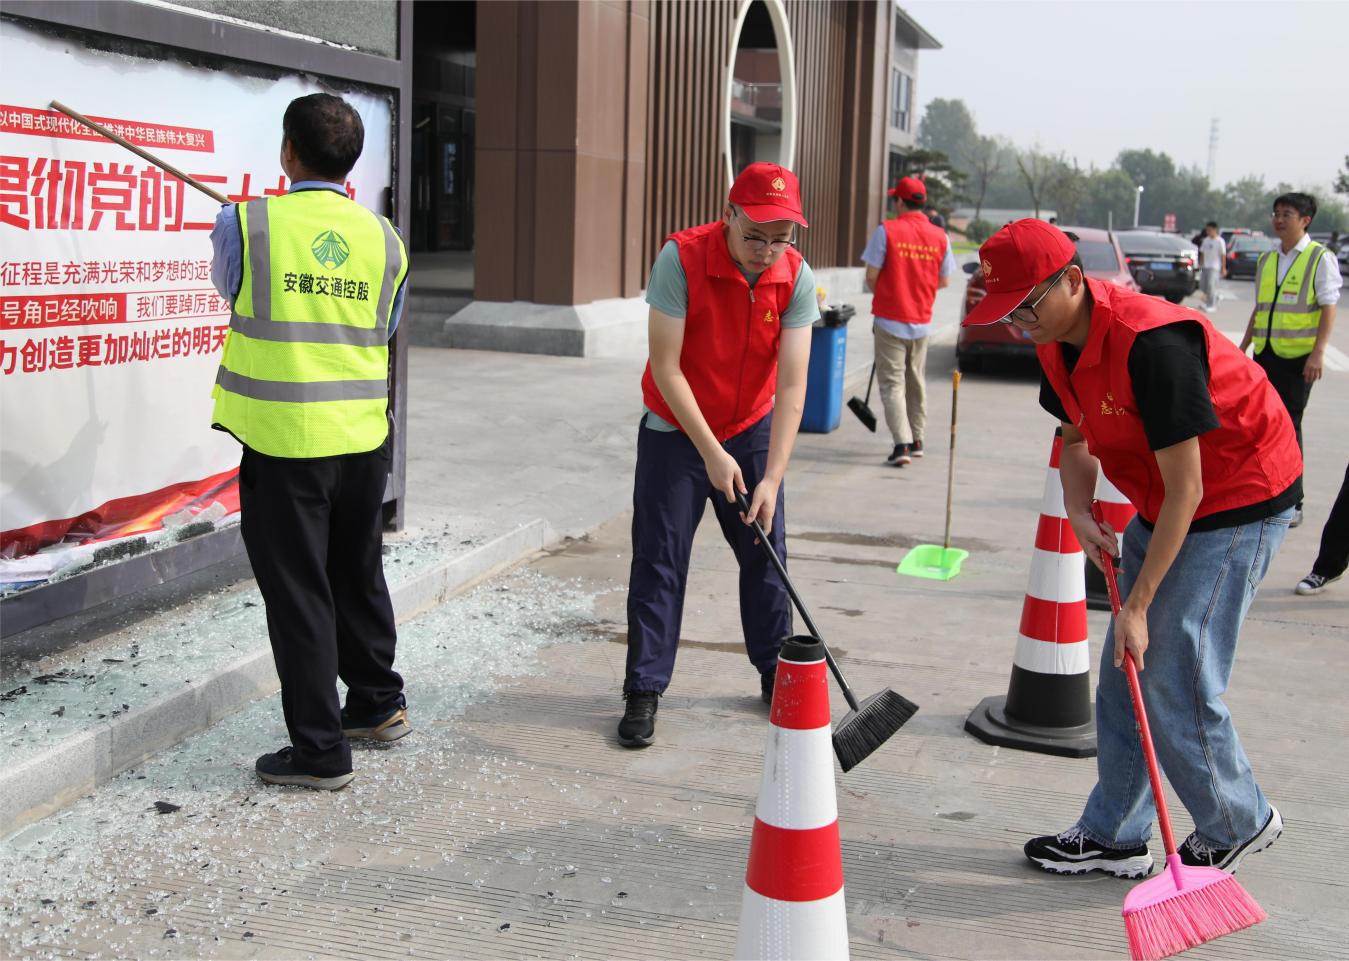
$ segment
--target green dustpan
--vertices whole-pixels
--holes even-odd
[[[959,574],[963,560],[970,556],[968,551],[956,548],[945,548],[941,545],[923,544],[910,549],[896,569],[897,573],[909,576],[938,580],[950,580]]]

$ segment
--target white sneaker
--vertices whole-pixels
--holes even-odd
[[[1296,586],[1295,591],[1298,595],[1309,596],[1322,593],[1330,583],[1339,580],[1341,575],[1335,577],[1327,578],[1313,572],[1304,577]]]

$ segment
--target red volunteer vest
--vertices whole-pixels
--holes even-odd
[[[884,223],[887,241],[885,258],[876,282],[872,307],[873,316],[913,324],[927,324],[931,322],[933,304],[940,279],[940,268],[946,253],[948,239],[944,231],[932,224],[921,211],[907,211],[897,218]]]
[[[1147,522],[1156,523],[1166,490],[1138,413],[1128,368],[1128,354],[1138,333],[1181,321],[1197,322],[1203,329],[1207,348],[1210,396],[1220,427],[1199,436],[1204,494],[1194,518],[1260,503],[1284,492],[1302,473],[1302,458],[1287,411],[1262,370],[1196,311],[1088,278],[1087,284],[1094,301],[1089,338],[1071,375],[1067,371],[1059,343],[1037,346],[1037,354],[1048,379],[1110,481],[1128,498]]]
[[[688,286],[688,301],[680,366],[707,423],[719,442],[726,440],[754,424],[771,410],[775,391],[781,316],[789,304],[803,257],[793,248],[788,248],[784,256],[760,276],[753,290],[732,260],[723,233],[724,224],[719,221],[672,234],[667,240],[675,240]],[[642,380],[644,403],[649,410],[678,427],[678,420],[660,393],[648,362]]]

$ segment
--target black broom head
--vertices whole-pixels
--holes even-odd
[[[853,396],[847,403],[848,407],[868,430],[875,433],[877,428],[877,420],[874,414],[862,399]]]
[[[857,710],[850,712],[834,729],[833,746],[843,771],[847,772],[860,763],[892,737],[918,710],[918,706],[892,690],[885,689],[862,701]]]

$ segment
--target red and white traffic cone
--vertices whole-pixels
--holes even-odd
[[[1137,512],[1132,504],[1109,480],[1102,471],[1099,475],[1095,494],[1096,500],[1100,502],[1106,521],[1117,534],[1122,554],[1124,531]],[[1086,602],[1089,609],[1107,611],[1111,608],[1104,575],[1091,560],[1084,557],[1084,564],[1086,587]],[[1118,575],[1120,562],[1118,557],[1113,561]]]
[[[1059,471],[1062,438],[1060,429],[1055,434],[1045,486],[1008,694],[984,699],[966,719],[965,730],[987,743],[1070,757],[1087,757],[1096,755],[1095,725],[1091,699],[1083,552],[1067,520]]]
[[[835,788],[827,674],[822,645],[812,637],[788,638],[779,654],[764,767],[750,849],[735,958],[757,961],[799,959],[848,959],[849,948]]]

